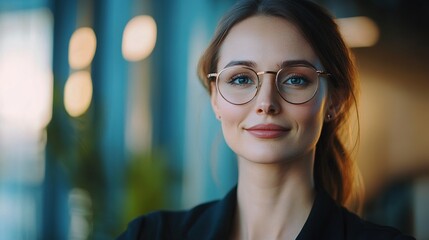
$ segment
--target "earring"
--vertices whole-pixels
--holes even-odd
[[[332,119],[332,118],[331,114],[327,114],[327,119],[328,121]]]

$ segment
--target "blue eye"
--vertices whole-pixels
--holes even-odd
[[[249,77],[244,75],[242,76],[235,76],[231,78],[228,82],[231,85],[243,86],[248,85],[253,85],[254,83],[254,81]]]
[[[299,87],[303,87],[308,85],[309,83],[309,82],[306,78],[298,76],[294,76],[287,79],[284,82],[285,85],[289,85]]]

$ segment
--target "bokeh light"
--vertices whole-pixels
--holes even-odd
[[[65,86],[64,93],[64,102],[65,108],[68,114],[73,117],[78,117],[85,113],[89,107],[92,99],[93,88],[91,76],[89,72],[85,71],[80,71],[72,74],[67,81]]]
[[[4,58],[0,58],[0,117],[4,120],[8,120],[13,123],[25,125],[34,129],[40,129],[46,126],[49,122],[52,116],[52,87],[53,83],[52,74],[48,69],[44,69],[37,62],[37,58],[33,54],[24,52],[18,53],[16,52]],[[26,66],[24,72],[22,66]]]
[[[76,30],[73,34],[70,40],[69,47],[69,63],[71,68],[76,69],[81,69],[89,66],[92,61],[96,51],[96,37],[94,32],[91,28],[87,27],[83,27]]]
[[[69,239],[88,239],[92,230],[92,224],[91,226],[92,216],[92,200],[90,196],[90,193],[83,189],[77,188],[73,188],[75,189],[70,190],[68,198],[68,203],[70,218]]]
[[[142,16],[137,16],[130,20],[124,29],[122,45],[122,52],[125,59],[129,61],[138,61],[143,59],[149,56],[155,47],[157,34],[157,28],[154,19],[150,16],[144,15],[140,15]]]
[[[372,46],[376,44],[379,38],[380,32],[379,34],[379,29],[376,23],[371,19],[367,17],[363,16],[357,16],[359,17],[342,18],[336,19],[336,23],[337,23],[342,36],[348,47],[354,48],[361,47],[368,47]]]

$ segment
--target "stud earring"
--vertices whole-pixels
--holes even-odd
[[[327,114],[327,120],[331,120],[332,118],[331,114]]]

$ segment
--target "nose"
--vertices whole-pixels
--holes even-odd
[[[256,97],[257,104],[256,105],[256,113],[261,114],[274,115],[280,113],[280,108],[281,110],[279,99],[279,95],[276,88],[275,79],[276,75],[270,72],[266,72],[265,74],[259,76],[261,81],[260,88]]]

